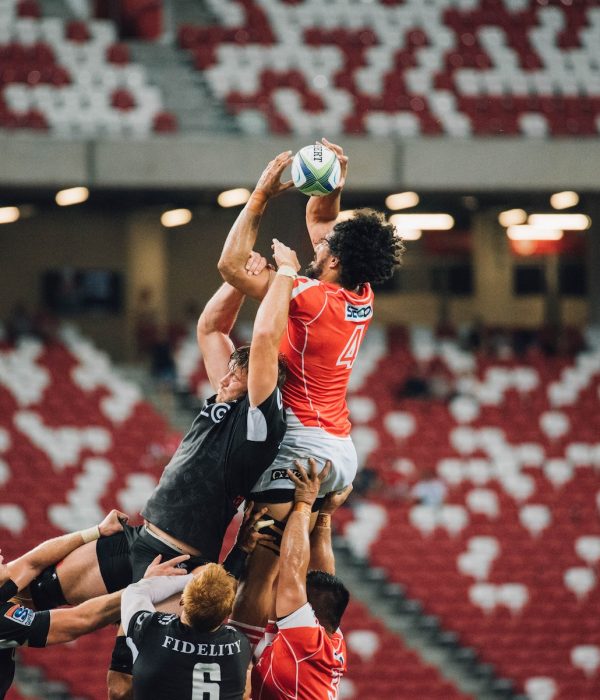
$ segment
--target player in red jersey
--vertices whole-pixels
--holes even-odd
[[[269,504],[269,515],[282,524],[290,510],[294,484],[288,479],[287,470],[295,460],[315,456],[321,469],[327,459],[332,463],[330,475],[322,481],[316,511],[327,493],[337,491],[352,483],[357,470],[357,457],[350,435],[350,425],[345,397],[352,367],[373,314],[373,294],[370,284],[382,282],[391,277],[401,258],[403,247],[393,228],[378,212],[359,209],[350,220],[338,221],[341,193],[347,171],[348,159],[340,147],[323,140],[323,144],[335,151],[341,166],[340,186],[331,195],[309,198],[306,211],[306,225],[316,253],[304,276],[294,279],[287,330],[281,348],[288,361],[287,380],[282,392],[287,414],[287,429],[277,457],[253,487],[251,496],[257,508]],[[292,181],[281,182],[282,173],[292,160],[291,150],[275,157],[265,168],[248,202],[236,220],[226,240],[218,267],[225,280],[247,295],[262,299],[273,279],[274,272],[263,268],[255,275],[247,262],[256,240],[261,217],[269,200],[293,186]],[[277,573],[277,561],[260,546],[251,558],[247,576],[241,586],[234,612],[234,619],[242,618],[259,628],[264,627],[273,598],[265,594],[264,579],[270,576],[273,586]]]
[[[295,487],[293,510],[288,519],[282,539],[280,570],[276,596],[277,631],[273,639],[265,648],[252,671],[252,700],[334,700],[338,697],[339,682],[346,670],[346,647],[339,625],[349,599],[349,593],[340,580],[335,577],[335,567],[331,541],[330,516],[351,492],[351,485],[340,494],[328,496],[309,541],[309,530],[312,508],[330,468],[330,462],[318,475],[315,461],[309,458],[309,473],[297,462],[297,473],[288,472]],[[319,565],[320,570],[308,572],[309,559]]]
[[[303,276],[296,278],[292,293],[287,333],[283,339],[281,349],[288,361],[287,381],[282,391],[288,419],[288,428],[278,458],[253,487],[253,499],[258,503],[289,503],[293,486],[285,472],[295,458],[316,457],[322,466],[328,458],[333,465],[329,478],[323,482],[320,496],[347,486],[354,478],[357,466],[356,454],[350,438],[350,425],[345,397],[352,367],[373,315],[373,294],[370,284],[382,282],[391,277],[400,260],[403,248],[392,226],[379,213],[369,210],[358,210],[351,219],[338,222],[341,192],[346,176],[348,160],[340,147],[323,140],[324,145],[335,151],[341,164],[341,184],[331,195],[309,198],[305,218],[316,255]],[[290,188],[291,182],[281,182],[282,173],[292,160],[289,150],[272,160],[262,174],[253,193],[228,235],[218,267],[225,280],[248,295],[262,299],[273,277],[274,272],[264,268],[259,274],[248,274],[246,264],[257,237],[260,220],[269,199]],[[290,510],[273,509],[272,514],[277,518]]]

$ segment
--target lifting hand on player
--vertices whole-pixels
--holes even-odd
[[[309,471],[308,474],[302,464],[297,460],[294,461],[295,466],[300,475],[299,477],[292,470],[288,469],[287,473],[289,477],[295,485],[295,490],[294,499],[295,503],[304,502],[312,507],[318,496],[322,482],[327,478],[330,472],[332,465],[331,461],[327,460],[323,469],[318,474],[316,460],[312,458],[308,458]]]
[[[276,196],[282,192],[293,187],[292,179],[281,183],[281,177],[285,168],[292,164],[292,151],[284,151],[271,160],[261,175],[255,187],[255,192],[261,192],[266,199],[269,199]]]
[[[266,258],[255,251],[252,251],[246,263],[245,268],[248,275],[259,275],[263,269],[268,268],[272,269],[272,266],[268,262]]]
[[[253,513],[254,501],[249,501],[246,506],[242,522],[236,538],[236,546],[248,554],[252,554],[258,543],[273,542],[275,538],[270,535],[261,532],[261,529],[273,524],[274,520],[260,520],[268,511],[268,506]]]
[[[333,151],[336,155],[340,164],[340,179],[336,191],[340,190],[344,187],[348,166],[348,156],[344,155],[343,148],[336,144],[330,142],[325,138],[323,137],[320,142],[326,147]]]
[[[287,266],[292,267],[297,273],[300,268],[300,264],[298,261],[295,251],[279,241],[278,239],[274,238],[272,244],[273,256],[278,267]]]
[[[161,563],[162,555],[159,554],[146,569],[143,579],[159,576],[176,576],[185,575],[188,573],[186,569],[177,567],[181,563],[187,561],[191,556],[187,554],[183,554]]]
[[[104,537],[112,535],[122,531],[123,529],[123,524],[127,522],[129,518],[128,515],[113,508],[110,512],[98,526],[100,536]]]
[[[342,490],[331,492],[327,494],[319,511],[322,514],[332,515],[347,499],[353,489],[352,483]]]

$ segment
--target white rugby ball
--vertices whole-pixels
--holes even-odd
[[[329,194],[339,185],[341,172],[339,160],[333,151],[319,143],[315,143],[304,147],[295,154],[292,164],[291,172],[295,187],[308,196],[323,196]]]

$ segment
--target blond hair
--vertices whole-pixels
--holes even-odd
[[[187,620],[192,628],[200,632],[209,631],[219,626],[231,613],[235,596],[237,581],[228,574],[220,564],[210,563],[203,566],[199,573],[186,586],[182,595],[183,606]]]

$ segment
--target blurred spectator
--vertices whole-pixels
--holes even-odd
[[[443,481],[437,476],[435,472],[431,470],[426,470],[422,475],[419,481],[411,488],[411,495],[419,504],[437,508],[443,505],[447,492],[447,488]]]
[[[164,326],[157,329],[156,337],[150,349],[150,369],[151,375],[159,387],[163,386],[171,390],[174,388],[176,377],[176,368],[168,332]]]
[[[134,313],[135,321],[135,333],[138,357],[148,356],[157,339],[158,329],[158,312],[153,300],[153,290],[149,287],[143,287],[139,292]]]
[[[24,303],[20,300],[12,308],[6,322],[6,337],[9,343],[13,344],[26,337],[31,337],[35,336],[34,320],[30,313],[28,312]]]

